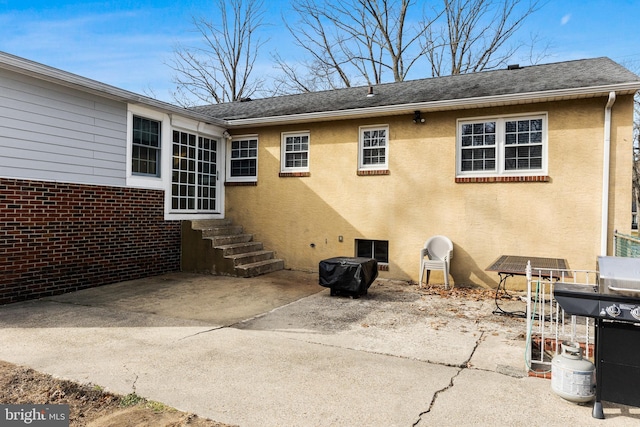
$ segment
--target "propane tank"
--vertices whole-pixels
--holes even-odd
[[[595,396],[595,367],[593,363],[588,360],[582,358],[582,349],[578,343],[574,342],[565,341],[561,343],[562,350],[561,354],[556,355],[552,360],[552,375],[551,380],[552,390],[564,399],[574,402],[590,402]]]

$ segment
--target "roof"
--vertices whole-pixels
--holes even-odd
[[[174,113],[189,118],[221,126],[226,126],[223,121],[198,111],[187,109],[163,102],[90,79],[19,57],[0,51],[0,69],[4,69],[33,77],[43,81],[47,81],[84,92],[122,102],[145,105],[170,114]]]
[[[374,96],[368,96],[368,86],[299,94],[195,107],[196,111],[226,120],[230,126],[243,126],[286,123],[300,121],[329,120],[378,115],[407,113],[415,110],[430,111],[503,105],[585,97],[606,96],[611,90],[621,94],[631,94],[640,89],[640,77],[608,58],[597,58],[521,67],[450,76],[383,84],[373,86]]]
[[[6,53],[0,51],[0,69],[5,69],[89,93],[127,103],[145,105],[170,114],[175,114],[223,127],[256,126],[401,114],[419,110],[423,112],[507,105],[589,97],[606,96],[613,90],[618,94],[633,94],[640,89],[640,77],[608,58],[596,58],[481,72],[477,73],[424,79],[376,85],[372,87],[374,96],[367,96],[370,87],[366,86],[210,105],[187,109],[144,96]]]

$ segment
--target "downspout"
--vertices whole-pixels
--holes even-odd
[[[615,91],[611,91],[605,108],[604,133],[603,177],[602,198],[602,211],[601,216],[602,220],[601,229],[601,244],[600,255],[607,256],[608,232],[609,191],[610,175],[610,162],[611,140],[611,115],[612,107],[616,99],[616,95]]]

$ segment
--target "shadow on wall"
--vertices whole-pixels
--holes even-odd
[[[479,285],[488,288],[496,289],[499,279],[496,273],[492,274],[484,270],[489,266],[478,266],[470,254],[454,241],[453,257],[451,261],[451,270],[450,272],[453,277],[455,285]],[[457,268],[457,266],[464,266],[464,268]]]

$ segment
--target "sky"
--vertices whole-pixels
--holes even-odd
[[[177,45],[193,45],[201,38],[193,29],[192,17],[212,17],[214,0],[129,0],[92,1],[80,0],[0,0],[0,51],[18,56],[127,90],[171,102],[172,78],[174,71],[168,66]],[[548,0],[541,10],[529,18],[519,36],[528,39],[530,34],[536,34],[541,41],[538,46],[549,46],[541,63],[607,56],[640,75],[640,0]],[[300,60],[301,51],[291,44],[282,23],[282,15],[288,16],[288,0],[265,0],[266,7],[264,39],[269,38],[263,49],[264,53],[256,64],[257,73],[275,74],[270,54],[277,52],[285,59]],[[510,62],[528,65],[530,55],[523,51],[523,56]]]

